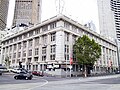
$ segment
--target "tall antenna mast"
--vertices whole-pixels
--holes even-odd
[[[55,0],[56,10],[57,14],[61,14],[63,11],[65,2],[63,1],[65,0]]]

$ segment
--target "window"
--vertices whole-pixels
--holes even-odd
[[[33,31],[30,31],[29,33],[29,37],[32,36],[33,36]]]
[[[35,30],[35,34],[39,34],[40,33],[40,29],[39,28]]]
[[[10,51],[12,51],[12,46],[10,46]]]
[[[72,30],[76,32],[77,32],[77,27],[73,25],[72,26]]]
[[[65,32],[65,41],[69,41],[69,33]]]
[[[39,46],[39,37],[38,37],[36,38],[35,39],[35,46]]]
[[[27,46],[27,42],[25,42],[27,41],[23,42],[23,48],[26,48]]]
[[[65,45],[65,60],[69,60],[69,45]]]
[[[20,35],[19,38],[20,41],[22,39],[22,35]]]
[[[24,38],[27,38],[27,33],[25,33],[24,36]]]
[[[65,53],[69,53],[69,46],[67,45],[65,45]]]
[[[17,41],[17,37],[13,39],[15,40],[13,41]]]
[[[12,40],[11,38],[10,43],[13,43],[13,39]]]
[[[30,49],[29,52],[29,56],[32,56],[32,49]]]
[[[5,53],[5,48],[3,48],[3,53]]]
[[[47,42],[47,35],[43,35],[42,38],[43,44],[46,44]]]
[[[42,57],[42,61],[45,61],[46,59],[46,55],[43,55]]]
[[[13,58],[16,58],[16,53],[13,53]]]
[[[55,54],[51,54],[53,55],[50,55],[50,60],[55,60]]]
[[[72,37],[72,43],[74,44],[76,40],[76,36],[74,34]]]
[[[33,40],[29,40],[29,47],[32,47],[32,44]]]
[[[20,51],[21,47],[21,43],[18,43],[18,48]]]
[[[53,33],[51,35],[51,41],[55,41],[55,35],[57,34]]]
[[[18,58],[22,57],[21,56],[21,52],[18,52]]]
[[[11,59],[11,52],[9,55],[9,59]]]
[[[35,55],[38,55],[39,53],[39,48],[35,48]]]
[[[15,51],[17,47],[17,46],[15,43],[14,48]]]
[[[26,57],[26,51],[23,51],[23,57]]]
[[[56,49],[55,45],[51,45],[51,53],[55,53],[55,47]]]
[[[56,26],[56,22],[50,24],[50,29],[54,29]]]
[[[35,57],[34,60],[35,61],[37,62],[38,61],[38,57]]]
[[[42,54],[46,54],[46,47],[42,47]]]
[[[46,25],[42,27],[42,31],[47,31],[48,29],[48,25]]]
[[[25,62],[25,58],[22,58],[22,62]]]
[[[68,29],[70,29],[70,24],[68,22],[64,22],[64,27]]]

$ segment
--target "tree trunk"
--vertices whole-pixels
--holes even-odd
[[[87,77],[87,68],[85,64],[84,67],[85,68],[84,71],[84,77]]]

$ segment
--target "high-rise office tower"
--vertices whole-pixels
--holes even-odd
[[[117,38],[120,42],[120,0],[111,0],[110,4],[111,2],[111,9],[114,13],[115,26]]]
[[[7,20],[8,8],[9,4],[9,0],[0,0],[0,30],[4,30],[6,26]]]
[[[98,2],[98,8],[99,18],[100,30],[101,34],[106,36],[108,37],[112,37],[110,38],[116,39],[120,41],[120,0],[97,0]]]
[[[31,24],[35,24],[40,22],[41,20],[41,1],[43,0],[16,0],[15,3],[15,9],[14,13],[13,26],[17,25],[15,24],[19,24],[23,23],[28,25]]]

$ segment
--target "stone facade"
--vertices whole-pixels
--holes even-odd
[[[112,70],[118,68],[117,48],[116,44],[112,41],[83,26],[75,21],[63,15],[58,15],[56,16],[51,18],[45,21],[44,21],[40,24],[34,25],[34,26],[24,30],[5,38],[4,39],[2,42],[2,48],[1,55],[2,53],[1,63],[5,64],[4,63],[4,60],[7,55],[8,57],[11,62],[10,66],[15,68],[18,67],[19,67],[19,62],[21,61],[24,68],[28,69],[29,70],[45,71],[46,72],[53,75],[64,75],[62,76],[68,75],[71,73],[73,74],[74,75],[80,74],[80,68],[76,61],[73,58],[72,71],[73,72],[70,72],[71,65],[70,64],[70,57],[72,56],[73,46],[74,43],[77,38],[83,35],[87,35],[90,37],[89,38],[93,39],[98,43],[101,45],[102,53],[102,54],[99,60],[95,63],[94,67],[93,72],[104,73],[108,70],[110,69]]]

